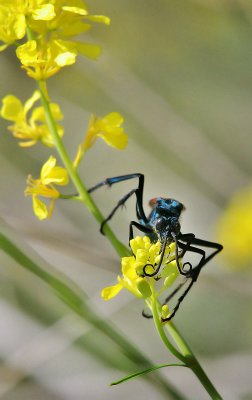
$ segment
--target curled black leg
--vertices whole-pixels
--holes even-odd
[[[148,314],[144,311],[146,310],[142,310],[142,316],[145,318],[149,319],[153,318],[153,315],[152,314]]]
[[[178,310],[181,303],[189,292],[193,285],[197,280],[202,268],[218,253],[222,250],[223,246],[217,243],[213,242],[206,241],[201,239],[195,238],[193,234],[182,235],[182,233],[179,237],[178,245],[182,250],[181,254],[183,257],[185,253],[189,251],[201,255],[201,258],[199,262],[196,267],[192,268],[184,275],[191,280],[188,286],[182,294],[178,299],[177,303],[169,317],[162,319],[162,322],[166,322],[172,319]],[[184,280],[165,300],[164,304],[167,304],[173,297],[185,284],[188,280]],[[207,256],[204,250],[195,246],[200,246],[212,249],[215,249],[211,254]],[[187,242],[182,244],[182,241]],[[190,245],[193,244],[194,246]]]
[[[178,244],[177,236],[174,234],[172,234],[175,244],[175,256],[176,264],[180,274],[183,275],[187,275],[187,272],[184,272],[183,269],[181,269],[179,262]],[[191,265],[190,263],[187,264]],[[180,256],[181,258],[181,255]]]
[[[181,303],[188,293],[193,285],[193,284],[195,281],[191,276],[191,281],[189,285],[183,293],[178,299],[177,303],[172,312],[167,318],[161,318],[161,321],[164,322],[170,321],[175,315],[179,308]],[[173,293],[173,295],[178,292],[183,285],[184,284],[182,284],[178,286],[178,287]],[[167,302],[171,299],[171,294],[165,301],[163,305],[168,303]]]
[[[151,264],[146,264],[143,269],[144,276],[152,277],[158,274],[159,271],[161,267],[163,260],[166,248],[168,238],[168,234],[167,234],[164,241],[163,241],[160,255],[160,259],[158,264],[156,268]],[[154,268],[154,272],[152,273],[148,273],[146,270],[146,269],[148,266],[152,266]]]

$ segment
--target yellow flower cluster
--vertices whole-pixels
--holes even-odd
[[[0,47],[0,52],[12,44],[19,44],[19,40],[23,39],[27,35],[29,39],[25,43],[18,45],[16,52],[18,58],[30,77],[39,80],[44,80],[55,74],[63,67],[75,63],[77,55],[80,54],[95,60],[99,55],[101,50],[99,46],[92,44],[84,43],[74,40],[72,38],[89,30],[93,22],[109,25],[110,21],[108,17],[101,15],[90,15],[85,4],[82,0],[40,0],[9,0],[4,2],[0,7],[0,39],[3,43]]]
[[[35,91],[31,97],[23,104],[15,95],[8,95],[4,98],[2,107],[0,111],[2,118],[15,123],[7,128],[12,132],[14,137],[23,140],[18,144],[23,147],[30,147],[40,141],[46,146],[51,147],[54,145],[53,140],[46,122],[44,108],[40,106],[34,108],[34,104],[40,99],[40,95],[39,91]],[[52,102],[50,106],[55,121],[63,120],[63,115],[58,104]],[[64,133],[63,127],[59,124],[56,124],[59,136],[62,137]],[[28,117],[28,113],[30,113],[30,117]]]
[[[229,265],[240,268],[242,267],[246,267],[251,264],[252,258],[252,187],[251,185],[234,194],[219,220],[217,228],[219,240],[223,245],[224,249],[223,256],[227,258]]]
[[[51,217],[56,199],[61,195],[54,185],[58,185],[62,186],[67,185],[69,180],[67,172],[64,168],[56,166],[56,160],[52,155],[42,167],[39,179],[34,179],[29,175],[27,182],[28,185],[25,191],[25,196],[32,196],[34,214],[41,220]],[[43,201],[38,197],[41,197],[49,199],[49,206]]]
[[[161,245],[160,241],[152,244],[148,236],[142,237],[138,236],[130,241],[130,245],[133,252],[133,256],[125,257],[122,258],[122,276],[118,276],[118,283],[112,286],[107,287],[102,290],[101,295],[104,300],[109,300],[114,297],[124,288],[131,292],[136,297],[145,299],[149,307],[152,308],[152,301],[162,294],[166,289],[172,285],[177,278],[179,274],[174,255],[174,243],[167,245],[164,258],[162,264],[162,270],[157,276],[153,277],[144,276],[143,269],[146,265],[150,264],[148,273],[152,273],[154,268],[157,266],[160,260],[160,253]],[[158,290],[156,287],[158,284]]]

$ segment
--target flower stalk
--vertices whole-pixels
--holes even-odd
[[[55,147],[76,189],[79,195],[79,200],[84,203],[90,212],[95,218],[100,225],[104,219],[104,217],[89,194],[77,171],[68,155],[67,151],[61,138],[57,130],[57,126],[53,117],[50,107],[48,96],[47,86],[45,81],[38,81],[39,88],[41,96],[41,102],[43,107],[44,107],[46,119],[48,126],[54,141]],[[103,231],[120,257],[127,255],[129,252],[127,248],[119,241],[110,227],[106,224]]]

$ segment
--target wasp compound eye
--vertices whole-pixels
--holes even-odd
[[[166,218],[161,217],[157,219],[155,223],[155,228],[157,232],[160,231],[162,231],[165,227],[166,229],[167,223]]]

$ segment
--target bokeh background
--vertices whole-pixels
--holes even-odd
[[[187,206],[182,218],[183,232],[192,232],[201,238],[219,241],[219,225],[234,194],[251,185],[252,73],[252,4],[250,0],[136,0],[96,0],[88,4],[91,12],[111,16],[111,27],[95,26],[87,37],[90,42],[103,44],[103,56],[96,62],[80,59],[73,67],[65,69],[49,80],[50,96],[60,104],[65,116],[65,143],[72,157],[85,133],[91,111],[100,116],[118,110],[125,118],[125,130],[130,135],[127,151],[116,151],[100,141],[88,152],[80,170],[86,185],[91,186],[107,177],[141,171],[146,177],[144,202],[147,208],[148,200],[159,195],[176,198]],[[99,333],[72,313],[39,278],[24,270],[1,251],[0,280],[0,361],[0,398],[4,400],[42,400],[153,399],[168,398],[141,379],[113,388],[108,387],[111,381],[126,374],[115,365],[123,355]],[[100,298],[100,289],[115,282],[120,266],[119,260],[108,242],[99,233],[99,226],[81,205],[69,202],[58,202],[52,221],[39,222],[33,214],[30,199],[25,199],[23,194],[27,174],[38,175],[42,164],[48,157],[48,149],[41,145],[21,150],[6,128],[7,124],[1,120],[0,176],[1,182],[0,214],[2,230],[31,255],[43,263],[47,262],[76,282],[90,297],[90,302],[105,318],[110,320],[155,363],[167,363],[167,354],[155,331],[152,322],[141,317],[142,304],[126,292],[105,305]],[[202,270],[199,280],[176,316],[175,321],[225,399],[232,400],[252,400],[251,372],[252,368],[252,311],[251,256],[243,260],[243,254],[236,253],[235,260],[226,250]],[[11,49],[1,54],[0,96],[13,93],[25,101],[34,90],[34,84],[20,69]],[[202,400],[209,398],[189,371],[170,368],[159,372],[191,399]],[[98,191],[94,196],[102,211],[107,214],[120,197],[135,185],[131,182]],[[129,221],[134,218],[134,199],[113,219],[112,226],[122,241],[127,243]],[[241,241],[244,223],[252,206],[246,203],[246,192],[239,204],[243,212],[236,228],[228,228],[228,234]]]

